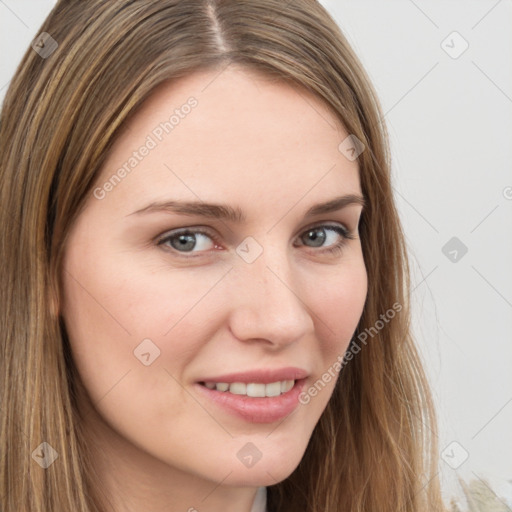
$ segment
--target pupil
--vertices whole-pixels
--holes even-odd
[[[175,248],[180,249],[185,249],[190,250],[194,248],[196,243],[194,237],[194,235],[190,234],[183,234],[178,236],[178,247],[175,246]]]
[[[308,235],[311,241],[315,242],[315,246],[317,247],[322,245],[325,239],[325,234],[324,230],[322,230],[318,228],[319,229],[312,230],[308,232]],[[314,233],[320,233],[318,232],[322,232],[323,233],[319,236]]]

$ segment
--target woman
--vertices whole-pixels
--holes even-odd
[[[2,257],[1,322],[2,429],[1,506],[2,511],[229,511],[442,511],[437,472],[436,423],[429,390],[409,328],[409,277],[403,236],[392,196],[386,134],[378,101],[363,69],[340,30],[322,6],[314,1],[98,0],[58,2],[25,55],[5,97],[0,124]]]

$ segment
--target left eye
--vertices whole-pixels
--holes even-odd
[[[193,229],[187,228],[168,235],[159,240],[158,245],[165,245],[181,253],[202,252],[212,248],[211,246],[219,243],[215,236],[201,229]],[[302,245],[307,245],[308,242],[314,242],[310,247],[325,247],[324,251],[332,252],[341,250],[347,240],[355,238],[346,227],[335,225],[322,225],[314,227],[308,229],[299,236]],[[342,240],[336,241],[337,238]],[[325,244],[326,241],[331,243]]]

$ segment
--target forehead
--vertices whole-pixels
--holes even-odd
[[[160,199],[173,193],[176,197],[217,200],[226,195],[243,200],[268,194],[274,199],[288,195],[298,199],[313,188],[320,194],[324,188],[327,194],[335,187],[349,193],[359,191],[358,161],[349,161],[337,147],[349,134],[322,101],[303,88],[244,69],[230,66],[222,71],[201,71],[159,86],[125,125],[125,129],[107,158],[98,181],[101,187],[119,168],[124,168],[123,177],[108,195],[109,201],[141,206],[144,199]]]

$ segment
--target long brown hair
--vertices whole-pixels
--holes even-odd
[[[42,25],[43,40],[25,53],[6,94],[0,118],[0,295],[0,409],[1,420],[0,507],[3,512],[104,512],[99,483],[89,456],[76,405],[81,386],[72,360],[65,329],[55,310],[61,288],[62,252],[70,227],[80,213],[107,154],[126,121],[159,84],[203,69],[219,70],[233,63],[303,87],[321,98],[348,131],[365,145],[358,159],[361,185],[367,204],[363,212],[359,230],[368,277],[368,297],[351,348],[353,359],[345,361],[332,397],[315,428],[301,463],[287,479],[268,488],[269,512],[430,512],[443,510],[437,474],[436,418],[428,385],[410,330],[409,271],[403,233],[392,195],[387,135],[379,103],[369,80],[343,34],[325,9],[315,0],[108,0],[60,0]],[[31,454],[44,441],[59,454],[58,462],[42,470]],[[382,316],[395,305],[395,314],[383,325]]]

